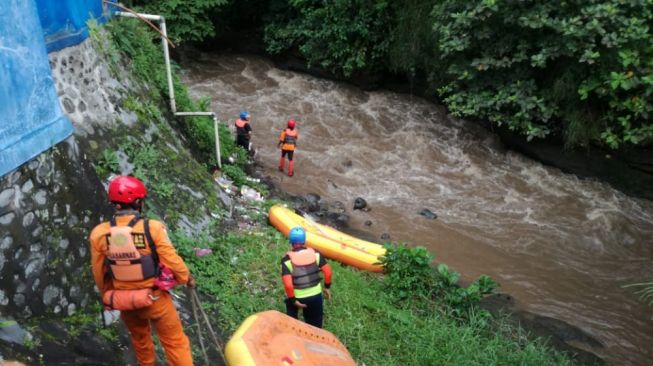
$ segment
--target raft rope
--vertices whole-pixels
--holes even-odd
[[[203,321],[214,344],[223,361],[224,365],[228,365],[223,351],[223,347],[212,327],[208,317],[201,305],[201,302],[195,289],[189,289],[191,299],[193,314],[196,321],[197,332],[200,343],[202,353],[206,364],[209,365],[209,360],[204,343],[201,326]],[[201,316],[198,316],[198,311]]]

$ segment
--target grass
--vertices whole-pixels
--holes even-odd
[[[334,272],[334,280],[332,288],[333,299],[325,304],[325,328],[333,333],[343,342],[360,365],[494,365],[498,364],[533,365],[567,365],[573,363],[563,355],[553,351],[541,342],[518,341],[506,335],[510,332],[490,327],[484,317],[473,317],[463,323],[440,309],[435,302],[421,298],[408,306],[397,305],[386,289],[383,276],[363,272],[331,262]],[[280,278],[280,259],[288,249],[286,238],[260,221],[261,227],[250,232],[228,233],[214,240],[206,238],[192,238],[177,234],[172,238],[197,279],[200,292],[210,299],[203,306],[217,313],[219,324],[226,333],[231,334],[245,318],[254,313],[272,309],[284,312],[284,293]],[[208,247],[214,251],[211,255],[196,258],[192,253],[195,246]],[[435,309],[427,314],[410,310],[415,307]]]
[[[468,301],[463,303],[461,298],[472,298],[476,292],[440,282],[438,289],[429,288],[427,279],[434,274],[422,267],[419,282],[427,295],[412,296],[411,274],[381,276],[363,272],[331,262],[334,270],[333,299],[325,305],[325,328],[335,334],[347,347],[359,365],[566,365],[572,362],[564,355],[552,350],[540,341],[527,341],[525,337],[513,337],[514,330],[499,322],[488,320],[488,315]],[[218,211],[215,194],[198,203],[192,196],[173,193],[169,185],[191,181],[205,192],[215,192],[211,176],[197,167],[213,165],[213,131],[208,118],[178,120],[175,127],[190,143],[196,162],[177,155],[158,139],[146,145],[139,141],[127,140],[121,147],[135,166],[135,170],[152,186],[151,214],[162,218],[172,229],[171,238],[197,280],[204,307],[212,313],[224,334],[232,334],[245,318],[254,313],[271,309],[284,311],[284,292],[280,277],[280,259],[289,248],[286,239],[274,229],[267,225],[265,212],[271,201],[247,209],[247,214],[255,223],[249,230],[223,232],[217,219],[202,232],[191,235],[175,229],[176,212],[203,211]],[[115,49],[130,56],[132,72],[151,85],[149,99],[128,98],[124,106],[136,113],[140,121],[161,124],[168,114],[161,113],[167,93],[159,46],[137,21],[120,20],[120,26],[106,25],[115,45],[102,44],[115,61]],[[222,171],[240,184],[247,180],[243,171],[244,153],[237,150],[226,126],[220,125],[220,136],[223,160],[235,154],[238,158],[236,163]],[[174,77],[179,110],[207,109],[206,100],[198,104],[191,100],[184,86]],[[423,254],[399,251],[412,261],[431,263]],[[193,254],[196,247],[213,249],[212,255],[198,257]],[[113,158],[107,154],[102,161],[107,171],[113,168]],[[442,270],[441,278],[455,278],[454,274]],[[445,290],[442,301],[434,295]],[[459,304],[464,304],[463,317],[460,311]],[[393,289],[403,294],[398,297]],[[163,128],[163,134],[171,132]]]

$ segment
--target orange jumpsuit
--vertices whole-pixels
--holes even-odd
[[[140,366],[155,366],[156,358],[151,332],[150,321],[154,324],[156,332],[165,350],[166,356],[169,364],[175,366],[184,366],[193,365],[190,343],[183,330],[181,322],[169,293],[163,291],[155,290],[153,295],[160,296],[151,306],[140,309],[121,312],[121,317],[131,334],[132,344]],[[91,258],[92,271],[97,286],[102,295],[108,289],[140,289],[153,287],[154,278],[130,282],[119,281],[112,278],[105,269],[105,262],[107,250],[107,237],[110,233],[110,225],[107,221],[95,227],[90,234]],[[169,268],[173,273],[176,281],[180,284],[187,283],[190,273],[183,260],[178,255],[167,234],[165,227],[161,222],[154,220],[149,220],[149,227],[152,239],[155,244],[160,263]],[[143,220],[139,220],[133,229],[134,242],[142,255],[152,254],[149,245],[145,245]],[[117,226],[126,226],[134,215],[116,216]]]
[[[293,170],[294,166],[293,157],[299,135],[297,128],[289,129],[291,128],[286,128],[280,133],[279,140],[279,144],[282,150],[280,159],[279,164],[279,170],[284,172],[285,158],[287,154],[289,162],[288,171],[288,176],[293,176]]]

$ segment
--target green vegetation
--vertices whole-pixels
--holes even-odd
[[[571,363],[563,355],[553,352],[539,341],[530,341],[523,337],[516,339],[509,336],[510,329],[504,324],[491,322],[486,313],[478,308],[478,297],[461,295],[462,291],[478,294],[480,289],[489,290],[493,285],[474,283],[466,288],[453,286],[457,282],[451,273],[444,274],[430,267],[431,259],[425,249],[401,246],[390,250],[386,263],[390,270],[386,276],[362,272],[331,261],[334,272],[333,299],[326,303],[325,328],[333,333],[346,345],[357,362],[363,365],[509,364],[532,365],[563,365]],[[280,278],[280,259],[288,249],[287,239],[267,225],[263,215],[258,226],[249,232],[216,234],[215,239],[207,233],[203,236],[189,237],[179,232],[174,233],[172,238],[197,280],[199,289],[207,301],[203,307],[218,314],[217,319],[226,334],[231,334],[245,318],[256,312],[273,309],[284,312],[284,293]],[[193,255],[194,247],[212,248],[213,254],[200,257]],[[407,292],[414,285],[417,290]],[[464,319],[457,317],[464,312]],[[419,274],[417,279],[410,274]]]
[[[412,77],[423,74],[454,115],[488,120],[526,135],[528,139],[544,137],[553,132],[563,133],[569,145],[586,145],[594,141],[615,148],[625,145],[650,144],[653,140],[651,117],[653,105],[653,4],[649,1],[621,1],[617,0],[528,3],[514,1],[476,0],[418,1],[394,2],[363,0],[352,2],[339,1],[331,2],[291,1],[277,12],[274,22],[266,26],[265,39],[270,53],[297,48],[308,61],[347,75],[381,69],[390,69]]]
[[[107,149],[102,151],[95,167],[96,173],[101,179],[106,178],[110,173],[117,172],[119,168],[119,164],[118,157],[115,151]]]
[[[175,42],[184,41],[198,41],[210,36],[215,36],[215,31],[211,16],[214,15],[219,8],[227,4],[230,0],[160,0],[155,2],[146,0],[129,0],[124,3],[133,9],[141,12],[161,14],[165,16],[166,21],[169,25],[169,35]]]
[[[653,281],[650,282],[638,283],[622,286],[625,288],[640,288],[635,293],[639,295],[642,300],[646,302],[653,307]]]
[[[140,0],[132,0],[130,4],[143,6],[144,10],[164,14],[169,17],[176,40],[204,40],[214,35],[214,25],[219,25],[227,31],[250,32],[264,42],[268,52],[274,54],[285,52],[298,53],[305,58],[309,66],[317,66],[343,77],[383,75],[384,70],[399,73],[413,80],[418,78],[427,80],[429,91],[438,96],[454,115],[474,119],[483,119],[525,135],[528,140],[554,134],[563,135],[568,146],[588,146],[593,143],[615,148],[652,144],[653,140],[653,10],[653,2],[644,0],[623,1],[619,0],[534,2],[483,0],[414,0],[395,2],[384,0],[368,0],[319,2],[306,0],[270,0],[253,5],[248,1],[206,0],[168,0],[152,3]]]
[[[213,141],[212,121],[205,118],[178,120],[176,126],[187,140],[193,142],[193,154],[205,164],[199,164],[169,145],[164,137],[173,133],[164,123],[167,112],[159,106],[165,105],[166,89],[160,51],[145,26],[134,20],[117,20],[107,25],[110,37],[116,45],[115,49],[132,59],[131,67],[135,74],[150,84],[149,98],[128,97],[123,100],[123,107],[134,112],[138,119],[139,138],[133,137],[127,130],[116,150],[124,151],[133,167],[134,174],[144,180],[153,193],[148,203],[150,214],[159,215],[171,228],[171,238],[197,279],[204,307],[211,312],[225,334],[231,334],[246,317],[256,312],[271,309],[283,311],[284,294],[280,279],[280,259],[288,249],[287,241],[281,234],[267,225],[267,211],[273,201],[250,204],[237,213],[253,222],[243,231],[222,232],[220,220],[213,220],[202,232],[190,234],[179,229],[180,214],[214,214],[218,209],[215,193],[201,198],[204,210],[197,210],[198,198],[179,188],[189,182],[201,186],[204,194],[215,191],[214,182],[206,170],[211,164]],[[366,273],[332,262],[334,269],[334,299],[327,303],[325,327],[336,335],[348,348],[359,364],[374,365],[491,364],[558,365],[571,363],[564,355],[554,352],[541,342],[513,336],[511,329],[496,321],[478,307],[478,300],[497,285],[488,278],[483,276],[465,288],[458,283],[458,275],[443,265],[433,268],[431,256],[424,248],[390,247],[384,262],[388,270],[386,275]],[[242,169],[246,159],[242,150],[235,147],[227,129],[221,124],[220,139],[225,139],[224,156],[236,156],[235,165],[224,164],[223,172],[240,184],[249,183]],[[203,106],[191,100],[186,90],[176,77],[175,86],[180,109],[188,110]],[[194,248],[210,248],[214,253],[200,257],[194,255]]]
[[[386,31],[391,20],[389,16],[389,2],[376,0],[338,1],[326,3],[304,0],[297,0],[288,2],[288,8],[279,16],[271,17],[272,21],[265,27],[265,39],[268,51],[272,53],[277,53],[296,46],[308,62],[309,66],[318,65],[335,73],[349,76],[355,71],[366,69],[372,71],[381,64],[389,43]]]

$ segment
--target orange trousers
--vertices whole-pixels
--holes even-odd
[[[155,291],[155,295],[161,295],[150,307],[134,310],[121,312],[121,316],[131,335],[132,344],[140,366],[156,366],[156,358],[150,323],[154,323],[154,328],[165,351],[168,364],[172,366],[192,366],[193,363],[189,341],[183,330],[181,322],[169,293]]]

